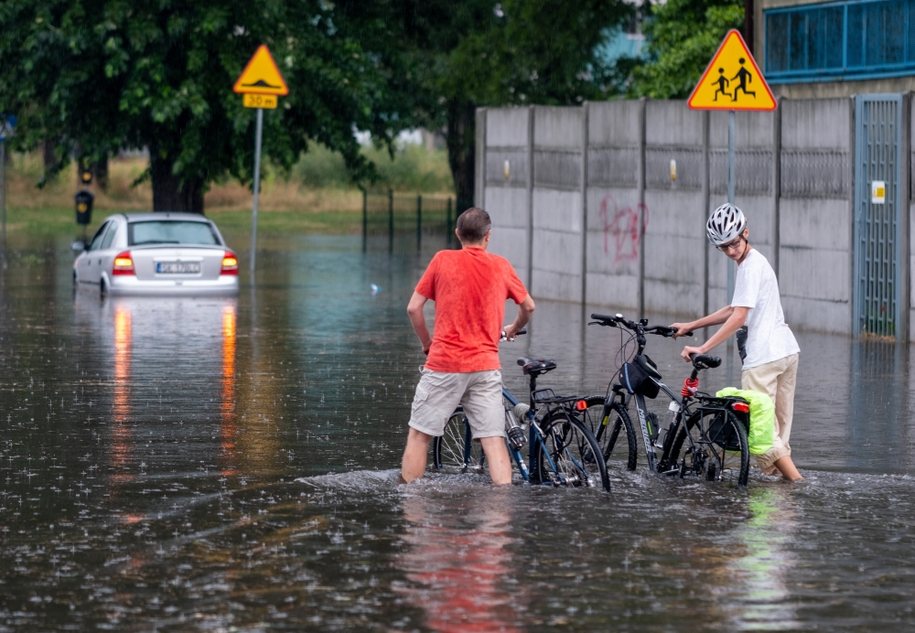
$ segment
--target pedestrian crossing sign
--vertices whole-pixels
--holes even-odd
[[[237,93],[281,96],[289,93],[288,87],[266,45],[261,45],[257,50],[233,86],[233,91]]]
[[[731,29],[725,37],[689,98],[688,105],[691,109],[712,110],[770,111],[776,108],[777,104],[767,83],[759,69],[739,31]]]

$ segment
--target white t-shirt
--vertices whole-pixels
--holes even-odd
[[[735,290],[731,307],[749,307],[746,323],[748,330],[748,336],[746,344],[747,355],[742,368],[747,369],[787,357],[800,351],[796,339],[784,320],[777,280],[773,270],[765,257],[755,249],[751,249],[742,263],[738,265],[735,284]]]

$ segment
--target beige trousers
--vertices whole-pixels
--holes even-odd
[[[753,390],[768,394],[774,403],[776,431],[772,449],[756,458],[760,467],[765,474],[778,474],[773,465],[780,458],[791,454],[789,441],[793,422],[794,401],[799,355],[797,353],[790,356],[742,371],[742,389]]]

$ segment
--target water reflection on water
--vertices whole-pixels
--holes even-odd
[[[748,491],[689,481],[662,481],[644,471],[612,473],[613,493],[523,487],[494,490],[479,476],[432,475],[406,488],[394,484],[421,353],[405,315],[405,304],[429,254],[362,252],[360,239],[288,237],[265,242],[255,286],[246,281],[239,298],[173,299],[109,298],[71,289],[67,244],[18,247],[0,279],[0,631],[69,629],[164,630],[593,631],[874,630],[915,626],[911,602],[915,577],[905,562],[912,547],[915,496],[909,347],[799,332],[802,352],[793,447],[806,482],[791,486],[753,472]],[[601,393],[617,364],[618,332],[586,325],[591,308],[540,301],[529,335],[502,349],[507,386],[520,396],[527,385],[513,359],[525,354],[554,358],[560,367],[541,381],[557,389]],[[671,385],[687,375],[677,342],[651,337],[648,350]],[[719,370],[706,372],[703,388],[711,391],[740,380],[733,358]]]

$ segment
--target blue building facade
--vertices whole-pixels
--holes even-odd
[[[842,2],[808,3],[803,4],[773,0],[763,0],[756,5],[755,55],[776,95],[798,98],[813,97],[836,97],[875,92],[907,92],[915,89],[915,0],[851,0]]]

